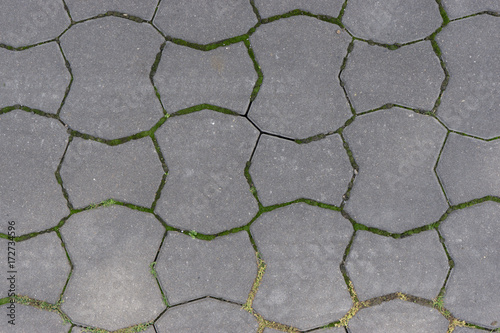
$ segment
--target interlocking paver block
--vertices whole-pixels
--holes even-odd
[[[344,2],[341,0],[286,0],[276,1],[256,0],[255,4],[259,11],[260,17],[269,17],[286,13],[295,9],[304,10],[316,14],[328,15],[334,17],[338,16]]]
[[[20,110],[16,110],[0,115],[0,168],[0,216],[3,221],[16,221],[16,236],[31,232],[41,231],[54,226],[65,216],[69,214],[69,210],[61,188],[56,179],[55,172],[66,147],[68,136],[63,125],[55,119],[50,119]],[[0,231],[6,233],[7,223],[1,225]]]
[[[61,119],[69,124],[73,129],[108,139],[112,139],[130,135],[141,131],[148,130],[163,116],[162,108],[149,77],[151,69],[164,38],[147,23],[137,23],[126,19],[114,17],[105,17],[84,22],[73,27],[61,37],[61,46],[70,64],[74,80],[61,112]]]
[[[418,1],[408,0],[403,1],[399,0],[374,1],[354,0],[349,0],[342,20],[348,30],[357,37],[373,40],[379,42],[392,44],[395,43],[403,43],[424,38],[432,33],[442,25],[442,19],[437,2],[434,0],[422,0]]]
[[[263,130],[293,138],[303,138],[335,130],[344,124],[352,115],[339,80],[338,75],[351,38],[336,25],[305,16],[295,16],[260,26],[250,39],[257,60],[263,71],[264,79],[256,98],[250,108],[249,117]]]
[[[500,207],[498,203],[492,202],[486,202],[451,213],[441,226],[442,233],[448,250],[455,264],[448,282],[444,299],[444,305],[454,316],[467,321],[493,328],[500,328],[499,307],[500,291],[498,287],[498,273],[500,269],[500,264],[498,250],[500,246],[500,239],[498,235],[498,222],[500,218]]]
[[[230,109],[241,114],[245,113],[248,107],[251,94],[257,78],[253,63],[244,44],[239,43],[209,51],[202,51],[171,43],[167,43],[162,55],[154,80],[162,99],[163,105],[168,113],[172,113],[178,110],[201,104],[211,104]]]
[[[203,110],[198,112],[169,118],[156,134],[169,171],[166,182],[156,208],[157,213],[170,225],[203,233],[216,233],[248,223],[258,210],[258,205],[250,190],[248,183],[244,175],[245,166],[250,157],[258,136],[258,131],[243,117],[219,113],[214,111]]]
[[[209,2],[194,0],[172,1],[162,1],[159,7],[153,23],[166,35],[192,42],[203,44],[207,44],[223,40],[232,37],[244,34],[257,23],[257,18],[249,1],[245,0],[213,0]]]
[[[350,222],[338,212],[311,206],[304,203],[299,203],[277,209],[263,215],[252,224],[250,229],[256,244],[267,266],[253,304],[254,309],[265,318],[305,330],[320,326],[339,319],[345,315],[351,306],[351,300],[344,280],[339,267],[346,247],[353,231]]]
[[[358,231],[353,243],[347,260],[346,267],[360,300],[364,300],[396,292],[400,292],[424,298],[431,299],[437,296],[444,282],[449,269],[448,259],[435,231],[424,232],[402,239],[396,239],[375,234],[365,231]]]
[[[95,141],[78,138],[74,138],[68,148],[60,171],[64,186],[68,193],[70,202],[76,207],[83,207],[92,203],[98,203],[110,198],[147,207],[150,207],[153,202],[164,172],[151,138],[147,137],[142,139],[130,141],[116,146],[110,146]]]
[[[96,326],[109,330],[113,330],[152,320],[164,309],[160,291],[149,267],[160,245],[164,229],[152,214],[137,211],[121,206],[111,206],[98,208],[72,215],[61,229],[62,237],[74,266],[74,269],[63,298],[64,302],[60,308],[74,321],[81,324]]]
[[[440,47],[450,75],[450,79],[441,99],[441,104],[436,114],[452,129],[485,138],[500,136],[500,55],[498,48],[500,37],[497,33],[500,29],[500,17],[495,17],[488,15],[481,15],[449,23],[435,38]]]
[[[152,17],[158,0],[143,0],[139,1],[133,0],[87,0],[83,1],[79,0],[65,0],[72,18],[73,20],[78,21],[111,11],[120,12],[139,17],[145,20],[150,20]]]
[[[0,86],[0,108],[18,104],[41,110],[50,113],[56,113],[61,104],[67,87],[70,82],[71,76],[65,66],[65,62],[57,44],[52,42],[21,51],[10,51],[6,49],[0,48],[0,58],[3,60],[0,63],[0,71],[2,74]]]
[[[40,332],[67,333],[71,327],[69,323],[64,323],[60,315],[55,312],[41,310],[31,306],[14,303],[14,309],[13,309],[15,317],[13,322],[14,324],[7,323],[8,321],[14,319],[9,317],[11,310],[7,307],[12,306],[10,302],[0,306],[0,311],[3,313],[2,332],[8,333],[31,332]]]
[[[441,83],[445,77],[438,58],[434,53],[431,43],[426,41],[406,46],[392,51],[386,48],[375,45],[371,46],[363,42],[355,41],[353,50],[349,55],[346,67],[341,76],[346,85],[346,89],[354,108],[359,112],[377,108],[388,103],[394,103],[410,107],[429,110],[433,108],[435,102],[439,95]]]
[[[477,13],[484,11],[489,11],[500,12],[500,3],[496,0],[443,0],[442,2],[447,14],[450,19],[453,19]]]
[[[241,306],[209,298],[171,308],[155,323],[159,333],[176,332],[182,333],[199,332],[215,333],[224,332],[230,332],[253,333],[257,331],[258,324],[253,315],[241,309]]]
[[[169,304],[173,305],[205,296],[212,296],[244,304],[252,287],[257,270],[255,253],[246,232],[219,237],[211,241],[193,239],[187,235],[171,232],[167,236],[157,261],[156,269],[167,296]]]
[[[345,207],[347,211],[357,222],[392,232],[401,232],[434,222],[439,219],[448,207],[445,198],[433,169],[446,135],[446,130],[435,118],[399,108],[374,112],[360,116],[343,131],[359,168],[359,172]]]
[[[263,135],[260,139],[254,155],[250,169],[250,174],[258,192],[259,198],[265,206],[291,201],[302,197],[340,206],[342,200],[342,196],[346,191],[353,171],[339,135],[328,137],[324,139],[306,144],[301,144],[267,135]]]

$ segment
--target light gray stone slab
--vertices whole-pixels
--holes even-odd
[[[359,171],[345,208],[348,213],[359,223],[389,231],[398,233],[437,221],[448,207],[445,198],[433,169],[446,135],[446,130],[435,118],[399,108],[394,108],[370,113],[357,117],[355,121],[344,130],[345,137],[359,167]]]
[[[266,319],[297,327],[301,330],[306,330],[321,326],[341,318],[346,314],[352,304],[347,288],[339,267],[346,247],[353,231],[350,222],[338,212],[311,206],[304,203],[299,203],[277,209],[262,215],[251,225],[250,229],[258,249],[267,266],[253,304],[254,309]]]
[[[139,0],[141,1],[133,0],[87,0],[83,1],[79,0],[65,0],[73,20],[78,21],[101,14],[103,14],[109,11],[115,11],[139,17],[145,20],[150,20],[152,17],[158,1],[156,0]]]
[[[498,203],[492,202],[486,202],[451,213],[441,225],[442,234],[449,252],[455,264],[448,281],[443,305],[456,317],[469,322],[492,328],[500,328],[499,307],[500,291],[498,287],[498,273],[500,269],[499,253],[500,241],[498,234],[498,222],[500,218],[500,207]]]
[[[95,328],[91,327],[86,328],[74,326],[71,332],[72,333],[91,333],[95,332]],[[156,332],[153,326],[149,326],[147,329],[139,331],[142,333],[156,333]]]
[[[201,2],[197,0],[186,0],[182,1],[161,1],[158,11],[153,22],[164,34],[191,42],[203,44],[207,44],[244,34],[257,23],[257,18],[253,11],[250,2],[245,0],[213,0],[209,2]]]
[[[258,136],[258,131],[245,118],[207,110],[203,110],[189,114],[170,118],[166,122],[156,133],[157,138],[169,170],[165,186],[156,207],[156,212],[170,225],[203,233],[216,233],[248,223],[258,210],[258,205],[250,190],[248,183],[244,175],[245,166],[251,155]]]
[[[6,49],[0,48],[0,56],[3,60],[0,64],[0,71],[3,75],[0,79],[0,108],[18,104],[41,110],[46,112],[55,114],[60,106],[71,77],[65,66],[65,62],[58,46],[55,42],[51,42],[21,51],[10,51]]]
[[[256,98],[250,109],[249,116],[262,130],[292,138],[303,138],[335,130],[344,124],[352,115],[347,100],[339,82],[338,75],[351,38],[346,32],[337,33],[338,26],[306,16],[295,16],[260,26],[250,39],[257,60],[263,72],[264,79]]]
[[[307,144],[301,144],[263,134],[260,139],[254,155],[250,169],[250,173],[262,204],[266,206],[291,201],[302,197],[340,206],[343,194],[347,191],[348,184],[351,179],[353,171],[339,135],[330,136],[319,141],[314,141]]]
[[[481,15],[449,23],[435,38],[440,47],[450,75],[450,79],[441,99],[441,104],[436,114],[452,129],[469,134],[485,138],[500,136],[500,54],[496,46],[500,43],[500,36],[496,33],[500,28],[500,18],[487,15]]]
[[[495,0],[443,0],[442,2],[445,9],[449,18],[453,19],[477,13],[484,11],[489,11],[500,12],[500,3]]]
[[[345,327],[332,327],[328,328],[320,328],[316,330],[312,330],[311,332],[318,333],[348,333],[348,331],[346,331]],[[270,331],[269,333],[273,333],[275,331]],[[265,331],[265,333],[267,333],[269,332]],[[278,332],[280,331],[276,331],[276,333]]]
[[[165,312],[162,316],[156,323],[158,333],[177,332],[181,333],[200,332],[214,333],[227,332],[256,333],[258,326],[257,320],[249,313],[241,309],[241,306],[209,298],[208,298],[171,308]]]
[[[171,43],[167,43],[154,78],[155,84],[161,96],[163,105],[166,111],[170,113],[199,104],[211,104],[229,109],[241,114],[246,113],[254,85],[257,79],[257,75],[247,49],[243,43],[239,43],[209,51],[202,51]]]
[[[453,333],[484,333],[485,331],[483,330],[471,328],[463,327],[456,327]]]
[[[375,1],[367,2],[363,0],[349,0],[342,20],[348,30],[357,37],[373,40],[378,42],[391,44],[398,43],[404,43],[424,38],[432,33],[441,26],[442,20],[437,2],[433,0],[423,0],[419,1],[407,0],[403,1],[397,0]]]
[[[61,119],[69,124],[72,129],[107,139],[113,139],[131,135],[141,131],[148,130],[163,116],[162,108],[149,77],[151,69],[164,38],[147,23],[138,23],[125,19],[114,17],[106,17],[88,21],[74,26],[61,37],[61,46],[71,66],[74,80],[61,112]]]
[[[259,11],[259,14],[264,18],[283,14],[296,9],[304,10],[316,14],[328,15],[336,18],[339,14],[343,4],[343,0],[282,0],[276,1],[256,0],[255,4]]]
[[[154,199],[164,173],[161,163],[153,143],[149,137],[131,141],[115,146],[110,146],[94,141],[75,137],[70,144],[67,151],[60,171],[64,186],[68,193],[70,202],[76,207],[84,207],[92,203],[98,203],[110,198],[147,207],[150,207]]]
[[[8,303],[0,306],[0,311],[3,313],[2,332],[8,333],[31,332],[42,332],[67,333],[72,325],[64,323],[60,315],[55,312],[52,312],[38,309],[34,307],[16,303]],[[14,318],[9,317],[9,316],[13,310]],[[10,320],[14,320],[14,325],[7,322]],[[13,309],[11,304],[15,304]]]
[[[115,330],[155,319],[165,307],[156,281],[150,271],[150,264],[154,259],[162,239],[164,229],[158,220],[151,214],[137,211],[121,206],[111,206],[98,208],[72,215],[61,229],[62,237],[74,266],[73,272],[64,294],[61,309],[76,323],[94,326],[110,330]]]
[[[444,282],[449,269],[447,256],[439,240],[438,234],[434,231],[424,232],[401,239],[396,239],[375,234],[365,231],[358,231],[347,259],[346,268],[361,301],[395,292],[399,292],[428,299],[436,298]]]
[[[393,103],[420,109],[431,110],[440,92],[440,86],[445,77],[438,58],[434,52],[430,40],[402,47],[392,51],[386,48],[375,45],[371,46],[363,42],[355,41],[353,50],[349,55],[346,67],[341,75],[354,108],[359,112],[377,108],[385,104]]]
[[[64,127],[59,121],[19,110],[15,110],[0,116],[0,171],[0,219],[5,222],[0,226],[0,231],[6,233],[7,221],[16,221],[16,236],[31,232],[41,231],[54,226],[65,216],[69,214],[69,210],[61,188],[55,176],[55,172],[66,147],[68,136]]]

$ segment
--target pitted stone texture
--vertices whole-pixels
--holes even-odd
[[[55,38],[65,30],[70,24],[70,20],[65,10],[63,1],[59,0],[17,0],[6,3],[2,3],[2,9],[0,12],[0,42],[16,47],[35,44]]]
[[[217,238],[211,241],[206,241],[192,238],[186,235],[170,232],[166,239],[157,261],[156,269],[167,296],[169,304],[173,305],[205,296],[212,296],[240,303],[245,303],[257,272],[255,253],[246,232],[239,233]]]
[[[83,328],[74,326],[71,332],[72,333],[87,333],[92,332],[93,327]],[[139,331],[142,333],[156,333],[156,332],[153,326],[149,326],[147,329]]]
[[[316,330],[312,330],[311,332],[318,333],[344,333],[349,332],[343,327],[330,327],[328,328],[321,328]],[[265,329],[264,333],[273,333],[274,331],[275,330],[267,332]],[[278,332],[280,331],[276,331],[276,333]]]
[[[244,175],[245,166],[250,157],[258,136],[258,131],[245,118],[206,110],[185,115],[172,117],[155,133],[169,170],[166,182],[156,208],[157,213],[170,225],[203,233],[216,233],[248,223],[258,210],[257,202],[251,193],[248,183]]]
[[[351,38],[346,32],[336,33],[338,26],[305,16],[295,16],[260,26],[250,38],[257,60],[263,71],[264,79],[256,98],[251,106],[249,117],[263,130],[293,138],[304,138],[335,130],[344,124],[352,115],[347,100],[339,82],[338,75]]]
[[[381,333],[392,333],[401,332],[410,333],[433,332],[447,332],[449,321],[435,309],[433,309],[397,299],[389,302],[385,302],[380,305],[367,308],[360,310],[349,322],[348,328],[351,333],[362,333],[366,332]]]
[[[186,0],[180,1],[163,1],[161,2],[153,23],[166,35],[192,42],[202,44],[207,44],[212,43],[236,36],[244,34],[257,23],[257,18],[249,1],[243,0],[213,0],[208,2],[195,0]]]
[[[106,17],[84,22],[73,27],[61,37],[61,46],[71,66],[74,80],[61,112],[61,119],[69,124],[71,128],[85,133],[109,139],[113,139],[131,135],[141,131],[148,130],[163,116],[162,108],[149,77],[151,69],[164,38],[149,25],[115,17]]]
[[[64,186],[68,193],[70,202],[76,207],[84,207],[92,203],[97,203],[112,198],[117,200],[148,207],[152,204],[164,173],[155,148],[150,138],[145,138],[131,141],[115,146],[110,146],[95,141],[78,138],[74,138],[68,148],[60,171]]]
[[[38,309],[34,307],[17,303],[13,303],[15,307],[14,311],[15,315],[14,325],[8,324],[8,320],[11,320],[7,314],[11,310],[7,308],[12,304],[8,303],[0,306],[0,310],[3,314],[2,332],[7,333],[32,332],[42,332],[65,333],[69,331],[71,325],[67,323],[64,323],[61,317],[58,313]]]
[[[363,0],[349,0],[342,20],[348,30],[357,37],[373,40],[377,42],[392,44],[397,43],[404,43],[424,38],[432,33],[442,25],[442,19],[437,2],[434,0],[423,0],[419,1],[407,0],[403,1],[397,0],[375,1],[367,2]]]
[[[284,0],[278,1],[256,0],[255,4],[259,11],[259,14],[264,18],[283,14],[296,9],[304,10],[316,14],[329,15],[327,16],[338,17],[344,1],[340,0]]]
[[[460,327],[456,327],[453,333],[483,333],[486,331],[477,329],[472,328]]]
[[[500,12],[500,3],[496,0],[443,0],[442,2],[445,9],[449,18],[452,19],[469,15],[485,11],[489,11]],[[456,328],[455,332],[458,330]]]
[[[110,330],[114,330],[152,320],[164,309],[161,294],[156,281],[150,271],[149,265],[154,259],[161,242],[164,229],[152,214],[144,213],[121,206],[111,206],[98,208],[72,215],[61,229],[62,237],[74,266],[73,272],[64,295],[61,308],[73,321]]]
[[[228,332],[255,333],[258,327],[257,321],[249,312],[241,310],[241,306],[209,298],[200,300],[168,309],[156,323],[157,328],[159,333],[176,332],[182,333],[199,332],[213,333]]]
[[[267,267],[253,304],[254,309],[266,319],[297,327],[301,330],[307,330],[342,318],[352,305],[347,288],[339,267],[353,231],[350,222],[338,212],[311,206],[304,203],[299,203],[277,209],[263,215],[252,224],[250,228],[257,246]]]
[[[244,44],[240,43],[218,48],[208,52],[168,43],[165,48],[154,79],[155,84],[161,96],[163,105],[168,113],[172,113],[178,110],[201,104],[211,104],[230,109],[241,114],[246,112],[257,77],[253,63]]]
[[[450,75],[450,79],[441,99],[441,104],[436,114],[452,129],[469,134],[485,138],[500,136],[500,54],[496,46],[500,43],[500,37],[497,33],[500,29],[500,18],[487,15],[481,15],[449,23],[435,38],[440,47]]]
[[[406,46],[392,51],[384,47],[367,45],[367,43],[355,41],[353,50],[349,55],[346,67],[342,73],[342,78],[346,85],[346,89],[353,105],[357,112],[378,108],[387,103],[394,103],[420,109],[431,110],[440,92],[440,87],[445,75],[440,65],[439,58],[435,55],[431,43],[426,41]]]
[[[54,42],[41,45],[21,51],[10,51],[6,49],[0,48],[0,57],[2,61],[0,64],[0,73],[2,73],[0,80],[0,108],[18,104],[41,110],[46,112],[55,114],[60,106],[71,77],[65,66],[65,62],[57,44]]]
[[[109,11],[113,11],[135,16],[139,17],[145,20],[150,20],[152,17],[158,0],[143,0],[139,1],[129,0],[87,0],[83,1],[79,0],[65,0],[73,20],[78,21],[101,14],[103,14]]]
[[[485,202],[468,208],[453,212],[441,225],[442,234],[449,252],[455,264],[447,284],[444,306],[456,317],[466,321],[493,328],[500,328],[499,308],[500,290],[498,286],[498,273],[500,269],[500,263],[498,253],[500,246],[500,239],[498,235],[498,222],[500,218],[500,204],[493,202]]]
[[[434,222],[439,219],[448,207],[445,198],[433,169],[446,135],[446,130],[434,118],[399,108],[394,108],[375,112],[360,116],[349,126],[345,129],[344,134],[356,161],[359,166],[359,172],[345,207],[347,212],[359,223],[389,231],[398,233]]]
[[[346,191],[353,171],[343,145],[342,141],[338,135],[327,137],[319,141],[314,141],[307,144],[300,144],[271,136],[263,135],[260,139],[250,169],[250,174],[258,192],[259,198],[265,206],[291,201],[300,198],[306,198],[330,204],[340,205],[343,195]]]
[[[0,220],[5,221],[0,228],[0,232],[7,233],[7,221],[16,221],[16,236],[32,232],[41,231],[54,226],[65,216],[69,214],[69,210],[61,188],[56,179],[55,172],[66,147],[68,136],[63,125],[55,119],[50,119],[20,110],[16,110],[0,115],[0,168]]]
[[[415,296],[431,299],[437,296],[445,280],[449,267],[447,256],[439,240],[438,234],[433,231],[420,233],[407,238],[399,239],[377,235],[366,231],[358,231],[353,243],[347,260],[346,267],[360,300],[364,300],[396,292],[400,292]]]

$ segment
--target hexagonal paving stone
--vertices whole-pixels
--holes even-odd
[[[168,113],[193,106],[205,103],[227,108],[244,115],[247,110],[253,88],[257,79],[257,75],[247,49],[243,43],[239,43],[206,52],[171,43],[167,43],[154,78],[155,84],[161,96],[163,105]]]
[[[443,0],[442,2],[447,14],[450,19],[461,17],[484,11],[489,11],[500,12],[500,3],[495,0]]]
[[[258,210],[258,205],[251,192],[244,174],[245,166],[250,157],[258,136],[258,131],[245,118],[206,110],[185,115],[172,117],[155,133],[169,169],[166,183],[155,210],[169,225],[204,233],[216,233],[248,223]]]
[[[152,214],[144,213],[121,206],[111,206],[98,208],[72,215],[61,229],[61,233],[74,266],[73,272],[64,295],[61,308],[74,322],[113,330],[152,320],[165,308],[156,280],[150,272],[149,264],[153,261],[161,242],[164,229]]]
[[[481,15],[449,23],[435,38],[440,47],[450,75],[450,79],[441,99],[441,104],[436,114],[452,129],[484,138],[500,136],[500,54],[496,48],[500,41],[500,37],[497,33],[500,28],[500,18],[487,15]]]
[[[445,77],[438,58],[435,54],[430,42],[422,42],[406,46],[392,51],[386,48],[378,46],[371,46],[363,42],[355,41],[353,51],[349,54],[347,64],[341,76],[346,85],[346,89],[353,105],[357,112],[374,109],[388,103],[393,103],[421,109],[431,110],[439,94],[441,83]]]
[[[445,239],[445,243],[455,264],[448,282],[444,299],[444,306],[457,318],[492,328],[500,328],[500,317],[498,303],[500,292],[498,288],[498,273],[500,269],[500,263],[498,253],[500,246],[500,240],[498,236],[498,222],[500,218],[500,204],[493,202],[486,202],[451,213],[441,225],[442,234]]]
[[[84,1],[76,0],[65,0],[73,20],[77,21],[81,20],[111,11],[121,12],[130,15],[137,16],[145,20],[150,20],[152,17],[158,0],[143,0],[139,1],[131,0],[88,0]]]
[[[293,138],[304,138],[335,130],[344,124],[352,115],[338,76],[351,37],[345,32],[335,33],[340,28],[336,25],[305,16],[296,16],[261,25],[250,38],[257,60],[263,71],[264,79],[256,98],[250,108],[249,117],[263,130]]]
[[[149,77],[151,69],[164,38],[155,29],[146,23],[138,23],[125,19],[114,17],[106,17],[84,22],[73,27],[61,37],[61,46],[70,64],[74,78],[71,88],[61,112],[61,119],[69,124],[71,128],[89,134],[111,139],[127,136],[141,131],[148,130],[163,116],[162,108]]]
[[[0,83],[0,108],[18,104],[41,110],[46,112],[55,114],[60,106],[71,77],[65,66],[65,62],[57,44],[53,42],[20,51],[10,51],[6,49],[0,48],[0,56],[2,60],[0,64],[0,71],[2,75]]]
[[[418,1],[408,0],[404,1],[398,0],[374,1],[367,2],[363,0],[349,0],[342,20],[348,30],[352,32],[356,37],[373,40],[378,42],[391,44],[396,43],[403,43],[416,40],[421,39],[433,33],[442,23],[442,18],[440,14],[439,7],[435,0],[422,0]]]
[[[70,202],[76,207],[83,207],[92,203],[98,203],[110,198],[135,204],[150,207],[154,200],[164,172],[154,145],[149,137],[124,143],[117,146],[110,146],[95,141],[78,138],[74,138],[68,148],[60,171],[64,186],[68,193]]]
[[[0,219],[4,221],[16,221],[16,236],[31,232],[41,231],[54,226],[65,216],[69,214],[69,210],[61,188],[56,179],[55,172],[66,147],[68,136],[64,127],[59,121],[18,110],[14,110],[6,114],[0,115],[0,166]],[[0,226],[0,232],[7,233],[7,222]]]
[[[396,239],[375,234],[365,231],[358,231],[353,243],[347,260],[346,267],[360,300],[364,300],[396,292],[400,292],[415,296],[431,299],[437,296],[444,282],[449,269],[448,259],[439,239],[438,235],[435,231],[424,232],[401,239]]]
[[[343,131],[359,167],[359,172],[345,207],[346,211],[359,223],[398,233],[434,222],[439,219],[448,207],[445,198],[433,169],[446,134],[446,130],[435,118],[399,108],[394,108],[370,113],[357,117],[355,121]]]
[[[250,169],[250,174],[258,192],[259,198],[265,206],[291,201],[302,197],[340,206],[342,195],[346,192],[353,171],[343,145],[342,141],[338,135],[328,137],[324,139],[306,144],[298,144],[294,142],[270,136],[264,135],[260,138]]]
[[[38,309],[34,307],[15,303],[8,303],[0,306],[0,310],[3,314],[2,332],[7,333],[32,332],[40,332],[67,333],[71,327],[71,325],[63,322],[62,318],[57,313]],[[13,314],[13,317],[8,315]],[[8,322],[12,320],[14,322]]]
[[[193,239],[189,236],[174,232],[170,232],[167,237],[157,260],[156,270],[166,293],[170,306],[204,296],[212,296],[241,303],[245,303],[256,275],[257,269],[255,253],[246,232],[232,234],[222,237],[218,237],[211,241]]]
[[[385,302],[380,305],[367,308],[360,310],[349,322],[348,328],[351,333],[362,333],[366,332],[381,333],[392,333],[401,332],[410,333],[433,332],[447,332],[449,321],[435,309],[396,299],[389,302]]]
[[[267,17],[284,14],[295,9],[299,9],[318,14],[328,15],[334,17],[338,16],[344,2],[341,0],[288,0],[275,1],[256,0],[255,4],[259,11],[260,17]]]
[[[63,1],[57,0],[17,0],[7,2],[2,4],[2,11],[0,11],[0,31],[3,31],[0,35],[0,43],[4,43],[16,47],[35,44],[55,38],[69,26],[70,20],[65,10]]]
[[[71,333],[84,333],[95,332],[95,331],[100,328],[89,327],[85,327],[85,328],[75,326],[71,331]],[[152,325],[145,329],[144,330],[141,326],[140,329],[141,329],[140,332],[143,333],[157,333]],[[91,330],[94,329],[94,331]]]
[[[213,0],[209,2],[200,2],[197,0],[185,0],[183,1],[165,1],[161,2],[153,23],[166,35],[196,43],[205,44],[216,42],[225,39],[247,33],[249,29],[257,23],[257,18],[249,1],[243,0]]]
[[[344,280],[339,267],[346,247],[349,242],[353,230],[349,221],[343,218],[339,212],[299,203],[277,209],[262,215],[251,226],[250,230],[267,266],[253,304],[254,309],[266,319],[297,327],[301,330],[307,330],[339,319],[345,315],[351,306],[351,300]]]
[[[241,306],[209,298],[208,298],[171,308],[155,323],[159,333],[174,332],[184,333],[195,332],[205,332],[210,333],[231,332],[252,333],[256,332],[258,327],[257,320],[249,313],[241,309]]]

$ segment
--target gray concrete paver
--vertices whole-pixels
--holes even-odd
[[[256,0],[255,3],[261,17],[265,18],[277,15],[281,15],[296,9],[304,10],[312,13],[326,15],[334,17],[338,17],[344,1],[340,0],[290,0],[273,1]]]
[[[486,331],[478,329],[477,329],[465,327],[456,327],[453,333],[482,333]]]
[[[73,20],[78,21],[99,15],[111,11],[120,12],[139,17],[145,20],[151,20],[158,1],[156,0],[143,0],[139,1],[133,0],[88,0],[84,1],[74,0],[64,0],[67,6]]]
[[[442,2],[447,14],[450,19],[454,19],[481,12],[486,11],[500,12],[500,5],[498,1],[494,0],[443,0]]]
[[[35,307],[14,303],[15,308],[14,309],[16,319],[14,319],[14,325],[6,323],[8,316],[4,315],[2,326],[2,332],[9,333],[18,333],[39,332],[68,333],[71,325],[67,323],[64,323],[60,315],[55,312],[46,311],[35,308]],[[10,303],[8,303],[0,306],[0,311],[5,314],[10,313],[10,308],[9,310]]]

